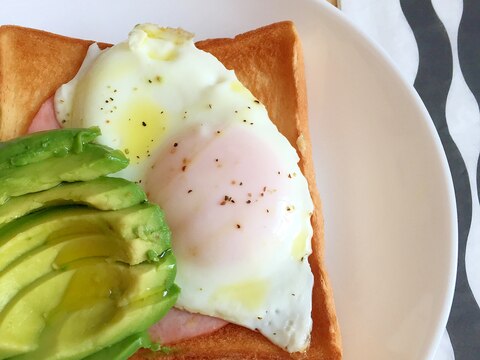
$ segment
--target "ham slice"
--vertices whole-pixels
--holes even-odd
[[[28,133],[38,132],[39,131],[57,129],[61,127],[56,119],[55,113],[53,97],[48,98],[42,105],[32,121],[28,130]]]
[[[152,326],[149,331],[150,336],[152,340],[165,344],[170,344],[175,343],[202,335],[206,335],[219,329],[228,323],[223,320],[208,316],[198,314],[194,314],[174,308],[173,307],[165,316],[162,320]]]
[[[211,333],[223,327],[228,323],[223,320],[205,315],[195,314],[173,308],[168,312],[164,318],[150,328],[150,335],[152,340],[160,342],[163,344],[170,344],[175,343],[195,337]],[[53,97],[50,97],[41,107],[33,119],[27,133],[56,129],[61,127],[56,118],[54,107]]]

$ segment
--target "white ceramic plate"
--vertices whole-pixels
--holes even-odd
[[[324,205],[326,234],[326,258],[335,297],[343,338],[345,359],[396,360],[431,358],[445,326],[452,296],[456,263],[456,223],[453,191],[443,152],[429,117],[415,92],[402,81],[392,65],[374,45],[354,28],[336,9],[320,0],[251,0],[103,1],[91,0],[72,2],[51,0],[33,1],[3,0],[0,22],[30,26],[72,36],[112,42],[122,40],[135,23],[154,22],[176,27],[180,26],[197,33],[197,38],[231,36],[279,20],[291,19],[296,23],[304,46],[310,106],[309,111],[319,186]]]

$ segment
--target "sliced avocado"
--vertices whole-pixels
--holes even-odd
[[[85,129],[62,129],[35,133],[4,142],[0,142],[0,171],[13,167],[22,166],[44,160],[51,157],[62,156],[70,152],[76,153],[81,152],[84,145],[91,142],[100,135],[100,129],[96,127]]]
[[[151,253],[160,255],[166,250],[170,248],[170,231],[165,221],[163,212],[159,207],[148,203],[145,203],[114,211],[103,211],[82,207],[62,207],[43,210],[10,222],[2,227],[0,233],[0,271],[24,254],[38,247],[59,237],[77,234],[92,234],[99,233],[111,236],[115,243],[123,239],[128,240],[120,248],[124,249],[124,258],[118,259],[133,265],[147,260],[152,261]]]
[[[105,330],[107,335],[100,337],[101,343],[94,341],[90,354],[121,340],[127,335],[144,330],[150,324],[144,325],[147,318],[137,311],[138,322],[127,328],[118,327],[116,322],[108,322],[132,304],[142,303],[145,298],[155,298],[156,294],[168,295],[176,274],[175,261],[170,249],[170,233],[164,222],[163,214],[157,206],[144,203],[115,211],[100,211],[86,207],[66,206],[43,210],[20,218],[5,225],[0,234],[0,290],[0,323],[0,359],[33,352],[44,343],[42,334],[57,331],[64,333],[63,323],[72,316],[77,316],[74,328],[87,327],[83,330],[88,334],[101,324],[114,329]],[[53,325],[50,315],[64,312],[63,320]],[[160,304],[151,304],[153,311],[148,319],[162,313]],[[51,358],[36,353],[30,359]],[[85,258],[94,261],[95,268],[89,264]],[[162,299],[162,304],[171,304]],[[74,337],[81,337],[82,331]],[[88,345],[93,341],[86,339]]]
[[[125,334],[143,331],[162,318],[175,303],[180,290],[174,285],[167,291],[140,300],[118,309],[114,316],[105,323],[98,322],[99,327],[82,327],[81,325],[86,324],[86,317],[97,316],[100,312],[95,311],[98,305],[95,305],[93,311],[76,312],[62,319],[58,323],[54,320],[42,335],[41,346],[36,350],[14,359],[19,360],[64,359],[82,359],[106,347],[117,343],[125,338]],[[79,345],[78,334],[82,334],[83,343]]]
[[[73,275],[73,271],[60,273],[56,276],[50,275],[40,280],[33,286],[26,291],[22,292],[17,296],[18,300],[10,302],[7,307],[0,314],[0,359],[5,359],[20,354],[34,350],[38,345],[37,340],[41,332],[45,326],[46,319],[46,315],[56,307],[60,302],[69,284],[70,279]],[[55,290],[56,294],[45,294],[45,289]],[[29,308],[25,305],[31,304]]]
[[[0,359],[40,360],[45,359],[125,359],[140,347],[157,348],[148,340],[147,328],[161,318],[175,303],[180,289],[174,284],[176,265],[171,249],[170,232],[160,207],[147,203],[145,194],[138,186],[123,179],[102,177],[118,171],[129,165],[126,157],[119,151],[91,143],[100,133],[98,128],[61,130],[39,133],[0,144]]]
[[[68,153],[64,156],[58,157],[51,157],[41,161],[27,164],[23,166],[18,166],[5,169],[0,172],[0,204],[5,203],[8,198],[14,196],[20,196],[26,194],[44,190],[51,188],[63,182],[86,181],[102,176],[119,171],[128,165],[128,160],[122,152],[118,150],[113,150],[105,146],[94,144],[85,144],[81,151]]]
[[[76,234],[72,235],[60,237],[33,250],[20,257],[0,272],[0,289],[2,289],[0,300],[0,312],[19,291],[43,276],[55,270],[64,268],[70,262],[79,259],[89,257],[109,257],[115,260],[118,260],[125,256],[122,249],[115,242],[110,236],[98,234]]]
[[[130,266],[108,261],[104,258],[98,257],[75,261],[62,270],[53,271],[22,290],[0,313],[0,359],[26,353],[24,359],[41,359],[62,358],[60,348],[51,353],[53,347],[66,345],[70,348],[76,344],[73,354],[88,351],[92,353],[119,340],[119,336],[144,330],[147,322],[155,322],[163,313],[161,305],[165,305],[166,299],[175,301],[177,291],[175,287],[165,287],[166,272],[170,271],[170,264],[165,263],[161,266],[145,265]],[[139,304],[145,304],[146,299],[157,299],[159,303],[151,305],[150,313],[140,315]],[[118,325],[127,319],[131,327],[126,329]],[[39,298],[48,300],[38,302]],[[137,318],[132,320],[132,313]],[[64,349],[67,353],[72,349]]]
[[[158,346],[152,342],[149,336],[147,331],[141,333],[130,336],[126,338],[115,344],[105,348],[91,355],[84,358],[84,360],[126,360],[131,356],[138,350],[142,348],[156,350]]]
[[[146,196],[143,190],[136,184],[121,178],[107,177],[100,177],[94,180],[69,183],[63,183],[57,186],[47,190],[16,197],[10,199],[2,206],[0,206],[0,226],[22,216],[37,210],[49,207],[72,204],[84,204],[102,210],[116,210],[139,204],[147,200]]]

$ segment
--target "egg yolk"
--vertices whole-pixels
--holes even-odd
[[[281,159],[261,138],[251,133],[246,125],[233,126],[217,134],[216,128],[199,125],[180,134],[158,155],[158,159],[147,178],[146,188],[150,199],[163,208],[172,231],[173,247],[182,273],[187,273],[192,266],[215,271],[226,268],[235,271],[244,266],[246,258],[251,268],[264,266],[264,253],[278,253],[292,258],[291,237],[297,238],[294,249],[297,262],[307,252],[305,227],[310,215],[307,211],[303,214],[296,208],[295,189],[297,178],[288,173]],[[282,247],[286,251],[277,251]]]
[[[143,99],[135,101],[131,101],[128,105],[112,124],[114,130],[120,137],[119,142],[131,163],[138,164],[144,159],[152,156],[153,151],[163,140],[168,128],[168,118],[166,112],[159,106],[155,102]]]

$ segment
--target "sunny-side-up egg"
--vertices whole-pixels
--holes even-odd
[[[311,309],[313,277],[307,258],[311,251],[312,228],[310,222],[313,206],[306,181],[297,164],[299,159],[295,150],[269,119],[266,109],[237,79],[233,71],[228,70],[213,56],[195,47],[190,33],[177,29],[161,28],[149,23],[134,27],[126,41],[102,52],[93,44],[77,76],[58,90],[55,97],[56,116],[65,127],[99,126],[103,132],[98,142],[123,150],[130,159],[130,167],[117,174],[143,185],[151,200],[163,208],[172,231],[172,243],[178,266],[177,282],[182,291],[176,307],[192,312],[213,316],[259,331],[274,343],[291,352],[304,350],[308,345],[312,326]]]

